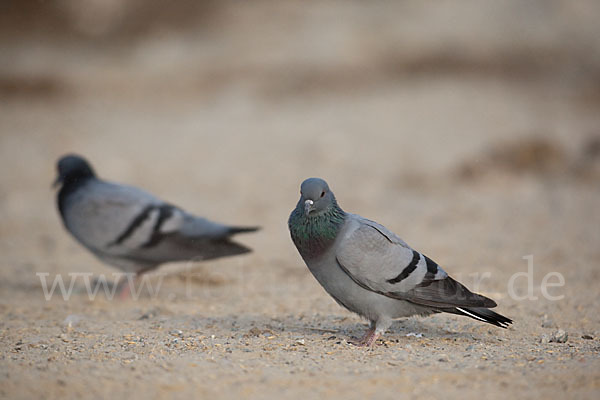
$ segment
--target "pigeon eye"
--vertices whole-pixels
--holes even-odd
[[[322,191],[320,196],[321,198],[324,197],[325,193],[326,192]]]

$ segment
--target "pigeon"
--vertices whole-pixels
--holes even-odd
[[[58,209],[65,227],[73,237],[102,261],[127,273],[138,275],[157,268],[161,263],[191,260],[206,260],[248,253],[250,249],[231,240],[233,234],[257,231],[259,227],[246,227],[230,226],[214,222],[188,213],[180,208],[165,202],[145,191],[134,187],[105,181],[98,178],[89,163],[83,158],[77,155],[67,155],[59,159],[57,166],[58,176],[53,186],[61,186],[57,196]]]
[[[513,320],[489,310],[497,305],[493,300],[472,292],[451,277],[433,260],[412,248],[398,236],[380,224],[357,215],[345,212],[338,204],[334,195],[325,181],[319,178],[310,178],[301,183],[300,198],[288,221],[288,225],[292,240],[311,273],[338,304],[368,320],[371,325],[362,339],[354,344],[370,347],[390,326],[394,319],[416,315],[423,316],[441,312],[462,315],[506,329]]]

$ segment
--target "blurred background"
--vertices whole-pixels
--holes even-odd
[[[203,298],[193,303],[173,296],[157,300],[169,315],[254,315],[256,320],[281,315],[349,315],[330,300],[306,270],[288,236],[286,220],[297,200],[300,181],[313,175],[327,179],[343,208],[385,224],[469,286],[468,274],[478,270],[493,274],[479,289],[497,300],[503,313],[519,321],[523,351],[529,346],[526,338],[543,334],[542,318],[579,334],[600,331],[597,291],[600,227],[600,1],[360,1],[24,0],[0,2],[0,198],[1,310],[6,318],[25,330],[29,320],[60,321],[70,312],[90,313],[113,322],[135,318],[148,307],[160,307],[152,301],[135,309],[103,303],[44,302],[36,272],[65,273],[72,271],[112,272],[77,245],[62,229],[50,185],[55,176],[55,160],[72,151],[87,157],[101,177],[142,187],[187,210],[226,223],[263,225],[263,232],[239,238],[256,251],[241,261],[221,260],[199,267],[209,278],[199,283]],[[559,271],[566,279],[563,302],[517,301],[506,295],[510,275],[527,269],[523,256],[533,254],[535,262],[535,294],[545,273]],[[533,374],[523,382],[548,382],[547,376]],[[179,279],[165,282],[174,292],[183,290]],[[348,319],[347,328],[360,330],[359,319]],[[455,320],[435,316],[429,326]],[[464,331],[475,325],[461,319],[458,326]],[[527,293],[527,281],[518,281],[520,293]],[[336,319],[326,328],[339,329],[342,323]],[[178,275],[176,265],[164,268]],[[551,384],[546,393],[557,395]]]

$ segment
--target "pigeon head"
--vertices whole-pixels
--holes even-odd
[[[300,202],[304,208],[304,213],[306,217],[316,216],[330,209],[336,204],[334,194],[329,188],[327,183],[323,179],[317,178],[307,178],[301,185],[301,197]]]
[[[292,212],[288,221],[288,225],[292,239],[303,258],[308,259],[324,253],[333,243],[346,218],[346,214],[338,205],[334,195],[324,180],[317,178],[310,178],[301,183],[301,195],[296,207]]]
[[[82,157],[75,155],[69,155],[61,157],[57,164],[57,168],[58,176],[54,183],[55,187],[61,184],[65,185],[66,184],[83,181],[89,178],[95,177],[95,173],[87,161]]]

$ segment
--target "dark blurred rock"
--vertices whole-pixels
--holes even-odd
[[[587,159],[594,160],[600,158],[600,136],[594,136],[589,139],[584,145],[583,150],[583,156]]]
[[[67,89],[66,85],[58,77],[42,76],[22,76],[0,75],[0,96],[5,97],[11,97],[15,96],[22,97],[48,97],[63,94]]]
[[[158,30],[176,31],[191,27],[198,28],[213,13],[215,2],[211,0],[172,0],[167,3],[157,0],[67,0],[55,1],[21,0],[0,3],[0,32],[8,32],[31,37],[50,35],[71,40],[79,38],[133,38]]]
[[[596,181],[600,180],[600,135],[591,135],[583,144],[577,158],[574,162],[571,171],[580,179]]]
[[[541,137],[531,137],[515,141],[497,144],[489,148],[472,160],[464,162],[458,169],[459,178],[467,180],[479,178],[489,173],[507,173],[513,175],[519,175],[524,173],[541,174],[556,174],[566,171],[569,164],[567,153],[557,142]]]

